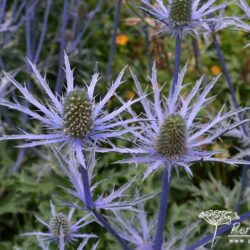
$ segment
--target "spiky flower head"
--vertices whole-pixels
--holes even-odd
[[[192,20],[192,0],[173,0],[171,6],[170,4],[170,9],[169,16],[170,20],[177,26],[181,26],[188,25]]]
[[[134,155],[133,158],[121,161],[124,163],[147,163],[150,165],[144,175],[144,179],[152,172],[162,166],[166,166],[175,167],[182,166],[189,175],[193,175],[189,167],[195,162],[220,162],[228,164],[240,164],[249,162],[239,160],[221,158],[214,156],[219,152],[204,150],[205,146],[212,143],[223,134],[235,128],[248,121],[247,119],[243,121],[237,121],[237,115],[247,109],[240,109],[229,112],[224,112],[223,106],[214,117],[204,115],[205,108],[214,98],[207,96],[217,81],[219,76],[207,84],[202,91],[201,86],[204,78],[199,79],[191,91],[187,95],[185,99],[180,95],[184,88],[183,81],[187,67],[186,65],[180,74],[173,94],[170,93],[168,98],[161,97],[161,90],[159,89],[155,65],[154,64],[152,71],[151,81],[153,89],[153,103],[149,96],[141,100],[142,105],[145,113],[145,118],[149,122],[139,122],[138,131],[131,131],[134,137],[136,147],[124,150],[124,153],[128,152]],[[138,80],[132,71],[131,71],[137,90],[139,97],[148,95],[142,89]],[[204,124],[200,118],[201,110],[203,112]],[[131,114],[136,115],[134,111],[130,109]]]
[[[67,217],[62,213],[57,213],[56,215],[51,218],[49,223],[50,231],[55,237],[59,237],[60,235],[64,235],[64,237],[68,237],[70,233],[70,225]]]
[[[48,102],[47,99],[42,102],[34,97],[30,91],[19,83],[10,75],[5,73],[6,78],[21,92],[24,98],[39,111],[35,111],[30,108],[19,103],[12,103],[8,101],[0,101],[0,105],[22,112],[39,121],[46,129],[46,133],[38,134],[27,133],[19,135],[2,136],[0,140],[28,140],[33,142],[21,145],[21,147],[33,147],[39,145],[59,143],[63,143],[63,145],[67,145],[67,152],[75,154],[80,163],[84,161],[84,157],[82,152],[83,148],[89,148],[95,143],[99,145],[95,147],[95,151],[103,152],[100,142],[105,142],[109,143],[111,138],[120,138],[131,129],[124,129],[120,126],[136,121],[135,117],[124,121],[121,120],[121,113],[127,109],[131,105],[140,99],[130,100],[119,107],[110,113],[105,110],[106,105],[112,96],[114,96],[117,89],[122,83],[122,79],[125,67],[120,73],[115,81],[101,100],[96,100],[94,92],[99,77],[99,73],[95,72],[91,80],[90,84],[80,88],[74,87],[74,81],[73,72],[70,67],[68,57],[65,52],[65,69],[67,85],[66,92],[62,98],[53,93],[45,79],[41,75],[35,65],[29,62],[32,69],[36,77],[49,99],[49,105],[42,104]]]
[[[140,0],[144,5],[142,9],[153,17],[158,22],[162,24],[161,32],[166,32],[172,35],[192,33],[196,34],[200,31],[210,32],[209,25],[210,21],[219,22],[224,22],[224,16],[220,17],[216,16],[212,18],[207,17],[217,11],[225,8],[229,3],[224,3],[214,6],[213,5],[215,1],[213,0],[170,0],[167,5],[163,4],[163,0],[156,0],[157,5],[151,4],[149,0]]]
[[[80,232],[80,228],[81,229],[92,222],[89,218],[90,215],[88,214],[82,218],[75,222],[72,222],[72,218],[74,214],[75,208],[72,208],[67,216],[61,212],[57,213],[54,205],[51,201],[50,205],[51,211],[51,218],[49,223],[40,218],[41,217],[36,216],[37,220],[47,227],[48,232],[33,232],[21,234],[24,236],[36,235],[39,240],[39,242],[45,245],[44,241],[48,243],[48,248],[51,241],[61,246],[65,246],[66,244],[75,242],[78,239],[84,239],[84,241],[88,241],[88,239],[92,238],[96,238],[97,236],[93,234],[85,234]],[[64,249],[63,247],[59,249]]]
[[[160,129],[160,131],[156,139],[156,149],[160,155],[171,158],[176,159],[180,157],[185,153],[186,147],[186,138],[187,134],[186,127],[186,122],[179,114],[175,113],[166,117]]]
[[[86,93],[86,91],[79,89],[75,89],[77,90],[71,90],[65,98],[64,104],[63,119],[64,133],[75,138],[84,138],[91,130],[93,126],[92,104],[89,99]]]

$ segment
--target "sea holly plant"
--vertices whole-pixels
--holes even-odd
[[[216,23],[212,20],[210,23],[209,28],[210,26],[211,33],[213,40],[214,47],[216,51],[218,59],[220,63],[230,92],[232,105],[236,109],[238,109],[240,105],[238,99],[236,95],[235,88],[234,86],[232,77],[229,71],[227,63],[222,50],[221,47],[218,34],[217,35]],[[242,188],[238,207],[238,211],[240,209],[246,186],[249,181],[249,179],[247,175],[247,171],[249,170],[249,166],[248,165],[244,165],[242,169]],[[231,17],[232,21],[232,23],[231,24],[237,28],[243,29],[247,30],[247,24],[246,24],[238,17]],[[247,126],[244,124],[242,124],[239,129],[240,133],[242,134],[241,138],[248,138],[249,134]],[[238,5],[246,12],[246,16],[249,20],[248,10],[249,11],[247,3],[243,0],[239,0]],[[243,115],[239,113],[238,116],[239,120],[241,121],[245,120]],[[249,160],[249,155],[250,154],[246,155],[245,159]],[[210,17],[213,16],[211,12]]]
[[[204,84],[204,77],[199,78],[185,99],[182,98],[182,92],[190,86],[184,84],[184,79],[187,69],[187,63],[180,73],[178,79],[174,94],[169,93],[167,99],[161,92],[162,88],[159,88],[158,84],[156,67],[154,63],[150,80],[153,91],[153,100],[143,91],[140,83],[135,74],[131,71],[136,87],[138,96],[148,96],[140,100],[143,110],[142,114],[148,122],[140,122],[136,130],[131,131],[135,140],[135,146],[127,150],[135,156],[123,161],[129,163],[136,162],[151,163],[144,175],[144,180],[151,173],[163,165],[177,167],[183,167],[188,175],[192,175],[190,167],[194,162],[222,162],[228,164],[241,164],[245,162],[232,159],[226,159],[214,157],[219,152],[203,150],[204,146],[211,144],[222,135],[247,122],[249,120],[238,121],[237,115],[249,109],[247,108],[241,108],[232,111],[226,112],[224,106],[218,111],[216,117],[211,117],[207,116],[206,120],[200,118],[200,113],[206,110],[208,106],[215,98],[215,96],[209,96],[210,91],[219,80],[220,76],[216,77],[208,83]],[[136,117],[139,116],[130,108],[130,113]]]
[[[157,230],[155,236],[155,249],[160,249],[163,242],[164,221],[165,221],[169,193],[171,172],[173,168],[177,169],[182,166],[187,173],[192,177],[192,172],[190,168],[195,162],[219,162],[231,165],[243,164],[248,162],[243,160],[220,158],[214,156],[219,152],[203,150],[204,146],[212,144],[217,139],[227,132],[247,122],[249,120],[238,121],[237,115],[247,110],[247,108],[241,108],[229,112],[225,112],[225,107],[221,107],[216,116],[204,122],[199,117],[200,113],[205,110],[215,97],[208,97],[211,90],[219,79],[219,76],[210,82],[202,89],[202,85],[204,77],[200,78],[188,94],[184,101],[181,94],[185,87],[183,83],[187,67],[187,63],[179,75],[173,95],[170,91],[168,98],[166,98],[161,94],[161,90],[158,85],[156,69],[155,65],[153,66],[152,75],[150,79],[153,91],[153,101],[148,96],[140,101],[144,111],[145,119],[151,121],[147,123],[141,122],[136,131],[131,131],[135,141],[135,147],[130,149],[125,149],[124,153],[129,152],[135,156],[130,159],[123,160],[122,163],[146,163],[150,165],[144,175],[144,180],[152,172],[162,167],[164,168],[164,172],[162,182],[161,201],[158,216]],[[142,89],[140,84],[135,74],[131,71],[136,87],[138,96],[143,96],[148,95]],[[130,113],[136,117],[139,116],[130,108]],[[226,122],[227,126],[222,126]]]
[[[162,28],[160,32],[166,32],[170,34],[175,36],[179,35],[181,36],[185,34],[192,33],[196,34],[200,31],[208,30],[208,24],[211,20],[208,15],[218,10],[225,8],[229,4],[224,3],[214,6],[214,0],[210,0],[206,1],[202,0],[194,0],[196,1],[188,0],[170,0],[168,4],[164,4],[163,0],[156,0],[156,6],[152,4],[147,0],[140,1],[146,6],[141,8],[153,17],[162,24]],[[223,19],[213,19],[219,22]]]
[[[246,110],[246,108],[239,109],[226,113],[223,106],[217,115],[204,123],[200,121],[199,114],[215,97],[207,97],[219,77],[215,78],[202,89],[203,78],[199,79],[187,96],[185,101],[180,94],[185,88],[183,82],[187,68],[187,64],[179,75],[175,91],[166,98],[162,95],[158,85],[156,69],[155,64],[152,70],[151,80],[153,91],[153,102],[142,89],[134,73],[131,71],[139,97],[133,101],[123,102],[120,108],[110,113],[101,111],[101,118],[93,120],[94,114],[98,114],[97,110],[101,110],[110,97],[121,83],[122,72],[103,100],[96,104],[92,102],[94,88],[98,78],[98,74],[94,74],[87,92],[73,88],[73,73],[69,66],[68,58],[65,54],[67,85],[67,94],[62,101],[52,92],[33,64],[31,66],[54,106],[50,105],[46,108],[42,103],[35,99],[29,91],[5,72],[6,77],[10,80],[33,105],[40,109],[46,117],[19,104],[2,101],[2,105],[25,113],[45,124],[50,128],[49,132],[54,130],[58,133],[39,135],[25,133],[24,135],[3,136],[1,140],[18,139],[42,140],[24,144],[25,147],[65,142],[69,144],[65,160],[60,154],[60,147],[56,147],[54,151],[64,172],[72,184],[73,189],[66,189],[68,193],[77,198],[84,204],[83,208],[69,203],[67,204],[75,208],[87,210],[101,225],[117,239],[123,249],[130,249],[122,232],[117,232],[99,212],[99,209],[111,210],[115,211],[127,209],[137,211],[133,207],[155,195],[137,198],[131,201],[114,201],[118,198],[122,197],[124,192],[130,187],[133,181],[127,183],[119,189],[111,192],[108,196],[99,195],[97,199],[93,200],[92,194],[98,184],[90,185],[96,163],[95,152],[104,152],[108,150],[136,154],[131,160],[122,161],[127,162],[149,163],[149,167],[144,177],[145,178],[153,171],[163,166],[164,170],[160,205],[155,233],[151,244],[146,247],[160,250],[164,240],[163,234],[170,186],[170,177],[173,168],[183,167],[188,174],[193,175],[189,167],[195,162],[219,162],[236,165],[248,162],[240,160],[218,158],[214,157],[217,151],[209,151],[201,149],[225,133],[248,121],[234,121],[236,115]],[[63,214],[57,214],[53,213],[52,222],[47,224],[50,231],[46,233],[34,233],[39,238],[39,242],[43,242],[42,236],[47,236],[46,240],[57,242],[61,250],[65,248],[65,242],[73,240],[76,229],[71,225]],[[128,132],[132,135],[135,146],[131,148],[118,148],[112,142],[109,149],[102,148],[99,141],[108,142],[107,138],[120,136]],[[134,112],[130,104],[140,101],[144,111],[144,115],[138,120],[139,115]],[[119,120],[111,123],[116,114],[120,114],[123,110],[131,114],[131,118],[124,121]],[[122,127],[119,131],[109,132],[113,127]],[[233,120],[226,127],[218,125]],[[140,215],[140,223],[145,223],[145,219]],[[131,122],[138,124],[134,127],[129,126]],[[138,244],[141,248],[143,242],[143,237]],[[72,146],[74,153],[69,153]],[[87,162],[86,154],[90,154]],[[92,144],[92,150],[88,149]],[[87,148],[82,147],[87,144]],[[122,223],[125,228],[126,223]]]
[[[57,213],[54,204],[50,201],[51,213],[51,217],[49,222],[45,222],[44,220],[37,216],[36,217],[39,222],[43,224],[47,228],[48,232],[32,232],[23,234],[23,236],[36,235],[34,236],[40,237],[40,246],[44,249],[44,245],[46,244],[49,250],[50,243],[54,242],[58,244],[60,250],[65,248],[66,245],[72,243],[78,239],[83,239],[85,243],[91,238],[96,238],[97,236],[93,234],[81,233],[80,230],[85,227],[94,220],[89,220],[90,215],[88,214],[76,222],[72,222],[72,218],[74,214],[75,208],[72,208],[67,216],[61,212]],[[78,250],[84,249],[79,246]],[[49,244],[44,243],[46,242]]]
[[[5,67],[0,56],[0,68],[18,73],[17,77],[5,71],[0,84],[0,105],[7,109],[13,110],[35,120],[41,132],[34,128],[29,131],[22,127],[20,133],[16,132],[12,135],[2,134],[0,140],[17,140],[26,141],[18,147],[25,148],[46,145],[56,158],[63,181],[60,205],[71,209],[68,215],[57,211],[51,201],[51,215],[48,221],[35,216],[45,229],[23,231],[23,236],[35,236],[41,249],[46,250],[56,247],[60,250],[71,248],[78,249],[94,249],[157,250],[174,249],[177,244],[182,249],[195,249],[212,240],[213,246],[215,237],[229,229],[234,221],[242,221],[250,217],[250,211],[241,216],[224,210],[203,212],[199,216],[216,227],[215,232],[186,247],[193,227],[184,230],[166,229],[166,218],[173,174],[184,171],[190,178],[196,173],[192,166],[196,163],[217,163],[233,165],[249,164],[249,160],[241,157],[225,157],[213,147],[225,135],[236,135],[248,142],[248,122],[245,113],[250,108],[241,108],[237,101],[235,91],[220,48],[216,32],[229,26],[235,25],[239,28],[248,27],[243,21],[248,20],[248,3],[244,0],[240,0],[236,3],[247,14],[240,18],[224,16],[229,2],[210,0],[160,0],[154,1],[142,0],[140,8],[153,19],[160,25],[160,33],[167,33],[176,38],[174,57],[173,78],[171,82],[160,86],[157,77],[157,66],[153,64],[150,79],[151,86],[146,90],[136,77],[137,73],[130,71],[134,83],[135,99],[128,97],[125,102],[124,95],[119,90],[128,90],[123,80],[126,67],[122,69],[113,83],[105,80],[101,89],[106,89],[105,93],[99,92],[98,85],[102,80],[96,67],[89,83],[77,82],[69,61],[68,54],[78,62],[83,47],[98,27],[92,28],[92,24],[100,25],[101,21],[112,8],[107,8],[98,22],[93,22],[102,5],[109,6],[109,1],[99,0],[95,6],[89,6],[92,11],[86,11],[87,5],[82,0],[63,1],[59,27],[60,31],[58,47],[55,51],[53,46],[50,57],[43,50],[44,39],[50,38],[50,19],[53,15],[53,0],[46,1],[40,37],[33,30],[40,19],[38,0],[29,7],[30,2],[26,1],[18,6],[18,0],[13,3],[10,23],[6,12],[7,0],[2,0],[0,4],[0,32],[11,32],[8,43],[18,30],[21,23],[25,22],[25,50],[29,61],[24,66],[44,95],[38,95],[30,80],[26,85],[22,83],[20,71]],[[212,35],[217,53],[227,80],[234,105],[231,111],[223,104],[214,115],[212,105],[215,98],[212,94],[213,89],[222,79],[221,74],[213,79],[202,77],[186,85],[188,63],[180,72],[181,52],[181,44],[184,36],[191,35],[195,38],[200,33]],[[111,70],[117,33],[121,30],[118,26],[123,1],[117,0],[114,21],[114,29],[108,67],[108,79],[114,70]],[[54,75],[55,81],[48,82],[40,73],[47,61],[52,62],[57,57],[58,73]],[[155,184],[146,194],[140,195],[147,189],[146,182],[150,180],[149,175],[157,171],[162,175],[161,191],[159,195]],[[120,186],[116,188],[112,174],[124,169],[129,172],[136,165],[136,174],[130,178],[121,178]],[[107,245],[104,234],[98,232],[99,225],[101,230],[106,230],[120,247]],[[106,165],[103,172],[98,168],[112,154],[116,163]],[[148,166],[141,181],[139,177],[142,170],[140,163]],[[160,203],[147,204],[160,195]],[[76,222],[73,217],[75,210],[80,217]],[[65,92],[62,94],[64,78],[66,79]],[[4,121],[8,118],[7,112],[3,112]],[[118,105],[112,109],[113,99]],[[91,229],[95,222],[97,230]],[[147,50],[150,41],[147,36]],[[13,10],[19,10],[17,16]],[[135,192],[131,191],[137,185]]]
[[[119,120],[119,115],[131,105],[139,100],[129,100],[128,102],[109,114],[105,109],[106,104],[115,93],[116,89],[122,84],[122,79],[125,67],[120,73],[104,97],[98,102],[95,98],[94,91],[99,78],[99,73],[94,73],[91,80],[90,84],[80,88],[74,86],[74,81],[73,72],[70,67],[68,57],[65,52],[64,58],[65,62],[65,71],[67,83],[66,88],[66,92],[63,97],[59,97],[56,93],[53,93],[45,79],[39,72],[36,66],[29,62],[32,69],[36,77],[49,99],[49,104],[45,105],[34,97],[27,87],[23,86],[7,73],[3,72],[7,78],[21,93],[26,100],[31,104],[35,106],[38,111],[34,111],[18,102],[1,101],[0,105],[26,114],[39,121],[46,129],[47,134],[34,134],[26,132],[18,135],[1,136],[0,140],[27,140],[31,142],[18,146],[23,148],[60,143],[67,146],[67,153],[71,153],[75,154],[80,163],[84,161],[83,148],[91,146],[95,141],[98,145],[102,142],[108,142],[110,138],[118,138],[129,131],[125,129],[119,129],[121,124],[127,124],[136,120],[134,118],[123,121]],[[96,146],[96,151],[102,151],[102,148]]]
[[[141,99],[129,100],[127,103],[110,113],[106,112],[104,108],[110,98],[114,95],[116,90],[122,83],[122,78],[125,68],[121,72],[104,97],[99,102],[95,102],[94,90],[99,77],[98,72],[93,75],[89,86],[86,84],[86,89],[82,88],[75,88],[74,83],[73,72],[70,67],[68,57],[65,52],[65,70],[67,83],[65,96],[60,98],[52,92],[48,84],[38,71],[35,65],[29,62],[34,73],[50,100],[50,104],[46,106],[38,100],[24,87],[8,74],[4,73],[7,78],[22,94],[26,100],[27,100],[38,109],[40,113],[33,111],[27,107],[17,102],[13,103],[6,101],[1,101],[1,105],[24,113],[39,121],[44,126],[46,126],[48,134],[42,134],[38,135],[25,132],[24,134],[20,135],[3,136],[0,140],[30,140],[34,142],[22,144],[21,147],[32,147],[40,145],[48,145],[61,143],[66,146],[66,154],[69,158],[73,157],[78,161],[80,174],[77,176],[73,169],[67,172],[68,176],[77,192],[84,201],[88,210],[91,210],[94,215],[107,230],[116,237],[124,249],[128,249],[126,245],[119,236],[96,210],[96,205],[92,199],[87,166],[84,153],[89,146],[95,145],[94,152],[102,152],[102,147],[98,145],[102,142],[108,143],[110,138],[120,137],[132,129],[120,129],[122,124],[126,124],[136,121],[137,118],[128,119],[124,122],[120,119],[119,115],[131,105]],[[107,206],[116,198],[121,196],[124,191],[132,184],[132,182],[127,184],[119,190],[112,192],[109,197],[100,197],[97,202],[101,203]],[[79,190],[79,177],[81,177],[83,190]],[[63,146],[58,146],[59,151]],[[114,203],[110,206],[116,206]]]
[[[173,80],[170,91],[172,95],[174,93],[174,89],[177,83],[178,74],[180,66],[181,54],[181,47],[182,39],[184,35],[192,34],[196,36],[201,32],[206,32],[210,31],[209,25],[212,21],[216,23],[224,22],[225,20],[224,16],[218,16],[214,18],[211,15],[217,11],[224,9],[229,3],[224,3],[214,6],[214,0],[202,1],[204,0],[182,0],[184,1],[176,0],[171,0],[168,4],[164,4],[163,0],[157,0],[156,6],[152,4],[147,0],[141,0],[145,7],[141,7],[144,11],[153,17],[155,21],[161,23],[162,27],[159,33],[168,33],[172,36],[176,36],[175,51],[175,56],[174,67]]]

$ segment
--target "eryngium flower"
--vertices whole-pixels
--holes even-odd
[[[47,248],[51,242],[57,243],[60,247],[64,246],[68,243],[72,243],[79,239],[84,239],[84,242],[88,241],[89,238],[98,237],[93,234],[84,234],[80,233],[80,229],[81,229],[93,221],[94,220],[87,220],[89,216],[88,214],[76,222],[72,223],[72,217],[74,213],[75,208],[72,208],[67,216],[62,213],[57,213],[54,206],[52,202],[50,203],[51,211],[51,218],[49,224],[40,218],[41,217],[36,216],[37,220],[45,226],[49,230],[46,232],[33,232],[22,234],[24,236],[34,235],[38,237],[40,244],[45,240],[48,243]],[[59,249],[64,249],[63,247]]]
[[[47,144],[59,143],[70,144],[69,150],[75,149],[76,154],[81,164],[83,160],[82,150],[85,145],[87,147],[93,143],[107,142],[111,138],[116,137],[120,138],[124,134],[128,132],[126,129],[120,129],[121,125],[126,124],[135,120],[135,118],[122,121],[119,115],[137,100],[130,100],[125,104],[121,106],[109,114],[105,109],[106,104],[115,93],[116,89],[122,84],[122,78],[125,68],[120,73],[116,80],[111,86],[104,97],[98,102],[94,95],[95,87],[98,81],[99,73],[94,73],[91,80],[90,85],[85,88],[78,88],[74,87],[74,83],[73,72],[70,67],[67,55],[65,53],[65,70],[67,83],[65,96],[59,97],[53,93],[48,84],[38,71],[35,65],[29,62],[33,71],[41,86],[49,98],[48,104],[46,105],[39,101],[31,94],[27,88],[16,81],[13,77],[6,73],[5,74],[7,78],[22,94],[25,99],[39,111],[34,111],[27,107],[17,102],[13,103],[6,101],[1,101],[0,105],[22,112],[41,122],[47,129],[47,134],[38,134],[27,133],[19,135],[2,136],[0,140],[17,140],[21,139],[33,141],[33,142],[21,145],[21,147],[30,147]],[[96,147],[96,151],[101,151],[101,147]]]
[[[134,154],[134,158],[121,161],[129,163],[151,163],[143,178],[145,178],[153,171],[157,169],[162,165],[179,166],[184,167],[187,173],[191,175],[192,173],[189,167],[195,162],[220,162],[228,164],[241,164],[246,161],[220,158],[213,156],[218,152],[204,150],[205,146],[212,143],[223,134],[231,130],[248,121],[249,120],[237,121],[237,115],[248,108],[235,110],[230,112],[223,112],[224,108],[219,109],[215,117],[207,116],[200,117],[200,112],[205,110],[214,97],[207,97],[210,91],[218,80],[219,76],[207,84],[202,91],[201,88],[203,77],[197,81],[194,87],[187,95],[185,99],[181,96],[181,91],[185,88],[182,86],[187,64],[179,75],[177,84],[173,95],[169,94],[168,98],[161,97],[161,91],[158,86],[156,71],[155,65],[153,65],[151,81],[152,85],[154,98],[153,103],[149,97],[145,98],[140,101],[145,112],[145,119],[150,120],[147,122],[139,122],[138,130],[131,131],[135,140],[136,147],[129,149],[124,149],[124,152],[129,152]],[[133,72],[131,71],[139,96],[145,96],[146,94],[142,89],[140,84]],[[134,111],[130,109],[132,115],[137,116]]]
[[[142,3],[146,6],[141,8],[154,17],[156,21],[162,23],[162,27],[160,32],[166,32],[172,35],[182,34],[189,33],[193,33],[197,34],[201,30],[205,31],[209,31],[209,23],[212,19],[215,22],[223,22],[223,17],[217,18],[208,18],[208,15],[213,13],[218,10],[225,8],[229,4],[223,3],[216,6],[212,6],[215,1],[211,0],[203,1],[205,0],[169,0],[168,6],[164,4],[162,0],[157,0],[157,5],[152,4],[147,0],[142,0]]]

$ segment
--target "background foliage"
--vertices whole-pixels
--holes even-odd
[[[17,142],[0,142],[0,249],[38,249],[35,237],[21,237],[20,233],[42,230],[41,224],[37,222],[34,216],[36,214],[45,219],[49,220],[49,201],[53,200],[57,205],[62,200],[71,199],[59,186],[66,187],[70,185],[61,172],[51,150],[45,147],[26,149],[17,172],[12,169],[19,155],[20,149],[16,148]],[[167,235],[176,234],[193,223],[197,223],[188,240],[189,244],[207,232],[213,232],[213,227],[208,226],[202,221],[198,222],[198,214],[204,210],[215,209],[236,210],[240,189],[240,168],[225,166],[221,164],[208,164],[204,166],[196,165],[192,167],[194,177],[191,179],[180,169],[179,176],[175,173],[171,183],[170,208],[167,218]],[[149,62],[156,60],[158,70],[160,87],[166,82],[164,89],[167,95],[169,85],[172,75],[173,63],[174,39],[154,35],[158,28],[151,28],[149,24],[143,20],[144,14],[135,7],[140,1],[123,1],[118,32],[116,39],[116,50],[112,66],[113,80],[124,65],[131,67],[143,84],[144,89],[149,83],[147,76],[150,72]],[[110,79],[106,78],[106,72],[113,27],[115,0],[105,2],[91,23],[78,47],[70,56],[71,63],[75,70],[75,81],[80,87],[84,81],[88,82],[97,61],[102,77],[99,92],[103,93],[110,83]],[[240,106],[250,106],[250,49],[243,46],[249,42],[249,34],[229,29],[219,33],[221,45],[233,80]],[[145,181],[141,182],[143,172],[146,166],[122,165],[113,163],[121,159],[121,155],[109,153],[104,155],[98,155],[98,162],[96,180],[107,179],[101,185],[100,189],[108,193],[114,186],[118,187],[125,183],[133,177],[137,176],[136,185],[130,190],[133,195],[135,188],[140,188],[144,194],[154,191],[159,191],[162,172],[158,172]],[[33,93],[42,98],[39,86],[27,69],[26,62],[27,50],[25,32],[25,21],[14,33],[8,31],[0,33],[1,44],[0,49],[0,57],[3,63],[1,67],[5,70],[16,73],[18,81],[30,83]],[[63,7],[63,0],[53,0],[49,17],[48,25],[38,66],[42,72],[46,72],[48,81],[51,87],[55,86],[59,62],[61,15]],[[188,72],[185,82],[193,82],[205,73],[208,79],[222,72],[209,36],[201,37],[197,40],[201,55],[200,61],[201,67],[197,69],[192,46],[193,40],[190,36],[185,38],[182,48],[182,65],[189,60]],[[39,125],[28,119],[12,111],[8,111],[9,120],[5,119],[4,114],[7,110],[1,109],[1,134],[11,134],[20,128],[26,128],[34,132],[41,129]],[[230,106],[230,95],[225,81],[222,75],[213,92],[216,96],[216,100],[210,110],[211,114],[216,114],[220,106],[225,102]],[[89,226],[89,231],[101,236],[98,249],[120,249],[109,235],[100,226],[94,223]],[[36,18],[32,25],[32,37],[37,40],[41,31],[46,1],[39,1],[36,9],[37,13]],[[211,146],[219,150],[224,149],[226,155],[233,156],[237,151],[238,142],[231,139],[224,139],[222,143]],[[127,70],[125,83],[119,93],[125,99],[129,99],[135,95],[131,78]],[[96,6],[97,0],[85,0],[86,12],[77,25],[86,25],[87,15]],[[147,210],[152,218],[156,213],[159,202],[158,197],[147,203]],[[241,14],[239,10],[233,5],[227,9],[227,14]],[[77,6],[70,4],[68,13],[77,13]],[[11,15],[10,9],[14,1],[7,1],[7,14]],[[6,44],[3,39],[10,33],[12,38]],[[69,208],[62,206],[56,206],[59,210],[67,212]],[[115,101],[111,101],[108,106],[111,110],[115,108]],[[227,239],[225,237],[218,249],[222,249]],[[241,212],[250,208],[246,202]],[[11,95],[18,98],[19,93],[12,91]],[[76,219],[82,217],[81,212],[77,212]],[[67,33],[71,32],[68,23]],[[17,1],[18,5],[23,1]],[[24,19],[26,14],[22,13]]]

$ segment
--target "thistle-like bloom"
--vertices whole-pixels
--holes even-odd
[[[110,138],[119,137],[128,132],[126,129],[120,130],[120,126],[134,121],[134,118],[122,122],[119,115],[137,100],[130,100],[125,104],[110,113],[105,112],[105,105],[115,93],[116,89],[122,84],[122,78],[125,68],[121,71],[116,80],[111,86],[104,97],[98,102],[94,94],[96,84],[98,80],[99,74],[94,72],[90,84],[83,88],[74,87],[74,83],[73,72],[70,67],[67,55],[65,53],[65,70],[67,83],[65,96],[59,97],[51,91],[48,84],[38,71],[35,65],[29,62],[34,73],[45,93],[50,98],[46,105],[39,101],[31,94],[27,88],[16,81],[13,77],[6,73],[5,74],[8,79],[22,94],[25,99],[39,111],[34,111],[27,107],[17,102],[13,103],[6,101],[1,101],[0,105],[22,112],[37,120],[46,127],[47,134],[38,134],[26,133],[19,135],[2,136],[0,140],[18,140],[20,139],[32,141],[33,142],[21,145],[21,147],[32,147],[40,145],[57,143],[70,144],[69,151],[75,153],[80,163],[85,162],[82,151],[83,147],[87,147],[95,142],[99,145],[100,142],[108,142]],[[96,147],[96,151],[102,151],[100,147]]]
[[[169,0],[168,6],[164,4],[162,0],[156,0],[157,4],[156,6],[152,4],[147,0],[142,0],[142,3],[146,6],[141,8],[154,17],[156,21],[161,23],[162,25],[160,32],[166,32],[172,35],[191,33],[197,34],[200,30],[209,31],[209,22],[213,21],[216,22],[223,22],[223,17],[217,18],[208,18],[208,15],[212,14],[216,11],[224,8],[229,4],[223,3],[216,6],[212,6],[215,1],[211,0],[203,1],[205,0]]]
[[[36,216],[37,220],[45,226],[49,230],[46,232],[35,232],[25,233],[21,235],[26,236],[33,235],[37,236],[40,243],[41,244],[48,247],[51,242],[57,243],[62,250],[66,244],[75,242],[78,239],[84,239],[83,243],[84,242],[88,241],[89,238],[98,237],[93,234],[86,234],[80,233],[80,229],[81,229],[93,221],[94,220],[87,220],[89,216],[88,214],[76,222],[73,223],[71,220],[74,213],[75,208],[72,208],[67,216],[61,212],[57,213],[54,206],[52,202],[50,203],[51,211],[51,218],[48,223],[41,219],[40,217]],[[45,245],[44,241],[47,242]]]
[[[158,86],[156,71],[155,65],[153,65],[151,81],[153,90],[153,103],[149,97],[145,98],[140,101],[143,107],[146,117],[149,121],[148,123],[140,122],[137,131],[131,131],[136,141],[136,147],[133,149],[124,149],[124,152],[129,152],[135,155],[132,159],[128,159],[123,161],[129,163],[150,163],[149,167],[144,176],[145,179],[152,171],[158,169],[161,165],[168,166],[182,166],[190,176],[192,173],[189,167],[195,162],[220,162],[228,164],[237,164],[248,163],[244,161],[220,158],[213,156],[219,152],[205,150],[204,147],[212,143],[223,134],[248,121],[249,120],[237,121],[237,115],[248,108],[235,110],[230,112],[223,112],[224,108],[219,109],[215,117],[206,117],[203,113],[203,120],[200,116],[200,112],[205,110],[214,97],[207,97],[209,93],[217,81],[219,76],[207,84],[202,91],[201,87],[204,77],[198,80],[192,90],[187,95],[185,99],[182,97],[181,92],[184,88],[183,81],[187,67],[187,64],[179,75],[176,87],[174,93],[167,98],[161,97],[161,90]],[[139,96],[145,96],[140,84],[133,72],[131,71]],[[131,114],[136,115],[134,111],[130,109]],[[227,126],[223,126],[226,122]]]

